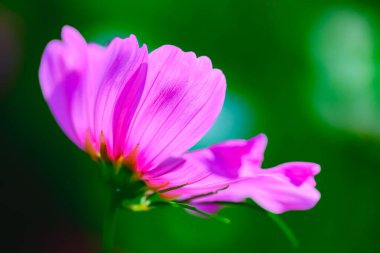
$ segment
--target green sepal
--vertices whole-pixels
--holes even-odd
[[[172,187],[164,189],[164,190],[157,191],[156,193],[161,194],[171,191],[185,187],[185,186],[189,184],[187,183],[177,186]]]
[[[187,203],[191,201],[192,200],[208,196],[216,194],[221,191],[225,190],[230,186],[228,185],[226,186],[221,188],[214,191],[209,192],[207,193],[196,195],[192,197],[185,199],[179,202],[183,203]]]

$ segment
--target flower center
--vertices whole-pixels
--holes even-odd
[[[114,157],[110,154],[107,144],[105,136],[103,131],[100,132],[100,141],[99,148],[97,149],[92,139],[89,131],[87,131],[86,136],[84,143],[84,148],[91,158],[96,161],[101,161],[105,163],[112,163],[115,169],[118,170],[122,167],[125,167],[131,170],[137,174],[137,170],[138,166],[137,161],[138,151],[139,145],[137,144],[129,154],[125,155],[122,153]]]
[[[106,139],[103,132],[101,130],[99,147],[97,148],[88,130],[87,132],[84,144],[84,148],[91,158],[101,165],[100,175],[103,182],[109,187],[110,187],[113,193],[114,200],[117,204],[135,211],[144,211],[149,209],[150,200],[147,197],[152,194],[152,192],[147,185],[141,178],[141,174],[138,170],[137,158],[139,145],[136,145],[128,155],[121,154],[116,157],[112,156],[110,150],[108,149]]]

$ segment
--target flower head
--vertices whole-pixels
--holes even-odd
[[[171,199],[192,204],[209,211],[217,209],[221,202],[240,202],[250,198],[269,211],[279,213],[289,210],[302,210],[314,207],[320,196],[315,187],[314,176],[320,171],[317,164],[302,162],[286,163],[271,169],[260,169],[267,140],[263,134],[248,140],[233,140],[218,144],[206,149],[184,153],[201,139],[213,124],[223,105],[226,87],[225,77],[221,71],[213,68],[210,59],[203,56],[198,58],[193,52],[184,52],[175,46],[165,45],[149,53],[145,45],[140,47],[135,36],[124,39],[116,38],[106,47],[86,42],[75,28],[65,26],[62,30],[62,41],[54,40],[48,44],[42,58],[39,75],[43,94],[57,122],[68,137],[79,147],[87,152],[92,158],[112,165],[117,175],[121,171],[127,171],[144,184],[143,200],[158,192],[163,199]]]

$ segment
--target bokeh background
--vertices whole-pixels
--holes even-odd
[[[76,27],[87,40],[104,44],[116,36],[125,37],[132,33],[151,50],[163,44],[174,44],[187,51],[209,56],[216,67],[222,69],[227,78],[228,88],[226,101],[222,114],[211,131],[196,147],[201,147],[231,138],[248,138],[262,131],[268,135],[269,142],[264,165],[270,167],[286,161],[312,161],[321,164],[323,170],[316,178],[323,198],[311,211],[286,213],[281,216],[293,230],[300,242],[300,247],[295,251],[284,235],[267,216],[245,208],[225,209],[221,214],[233,220],[230,225],[191,216],[179,209],[162,208],[140,213],[125,212],[119,214],[116,236],[116,244],[119,252],[149,253],[154,252],[176,253],[181,252],[380,252],[379,235],[380,215],[379,191],[380,167],[380,2],[375,0],[351,1],[288,1],[264,0],[240,1],[224,0],[212,1],[198,0],[186,1],[164,0],[159,1],[75,0],[50,1],[34,0],[0,0],[0,206],[1,252],[45,252],[76,253],[99,252],[104,198],[99,181],[97,166],[87,155],[75,147],[59,128],[42,97],[38,79],[38,68],[42,52],[48,41],[60,37],[61,27],[66,24]]]

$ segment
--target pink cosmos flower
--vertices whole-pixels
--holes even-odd
[[[190,203],[200,208],[211,212],[217,210],[220,202],[241,202],[248,198],[252,199],[262,207],[274,213],[280,213],[290,210],[303,210],[312,208],[320,198],[320,194],[315,188],[314,176],[319,173],[319,165],[307,162],[294,162],[282,164],[270,169],[262,169],[263,154],[267,143],[265,135],[259,135],[249,140],[231,140],[200,150],[184,153],[203,137],[213,124],[223,105],[226,87],[225,77],[221,71],[213,68],[210,59],[203,56],[198,58],[193,52],[184,52],[175,46],[165,45],[149,53],[145,45],[140,47],[134,34],[125,39],[116,38],[106,47],[86,42],[77,30],[66,25],[62,30],[62,41],[54,40],[47,45],[42,58],[39,74],[43,94],[57,122],[68,137],[80,148],[89,153],[93,159],[112,163],[116,169],[130,169],[134,176],[145,183],[150,192],[162,192],[161,197]]]

